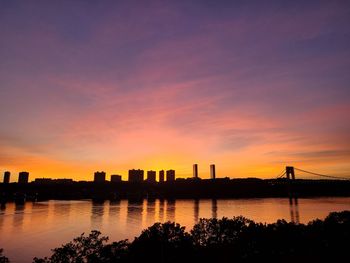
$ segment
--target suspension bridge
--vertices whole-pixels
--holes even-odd
[[[304,175],[311,176],[313,177],[310,179],[317,179],[324,178],[336,180],[346,180],[350,181],[350,175],[349,177],[341,176],[337,176],[325,174],[318,173],[306,170],[291,166],[286,166],[286,168],[281,171],[276,177],[276,179],[287,178],[285,179],[291,180],[295,180],[296,178],[296,172],[298,172],[298,179],[306,179]]]
[[[316,172],[306,170],[291,166],[287,166],[273,179],[286,179],[288,183],[287,192],[288,190],[289,200],[290,212],[291,222],[299,224],[300,220],[300,217],[298,203],[298,193],[297,193],[300,188],[297,190],[294,187],[294,183],[293,183],[296,179],[296,174],[298,177],[298,179],[306,180],[308,179],[313,181],[317,184],[317,179],[328,179],[328,180],[338,184],[341,181],[345,181],[350,182],[350,177],[329,175],[327,174],[323,174]],[[308,191],[306,189],[306,194]],[[331,185],[328,186],[331,187]]]

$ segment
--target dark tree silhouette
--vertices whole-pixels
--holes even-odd
[[[131,260],[135,262],[139,262],[148,259],[152,259],[152,262],[180,262],[181,260],[185,260],[192,246],[192,240],[190,235],[185,232],[185,227],[181,227],[179,224],[168,222],[163,224],[157,223],[142,232],[140,236],[135,239],[130,246],[130,255],[132,255]]]
[[[0,249],[0,263],[8,263],[9,261],[9,259],[7,257],[3,256],[3,249]]]
[[[200,219],[199,223],[196,224],[191,232],[193,239],[195,245],[200,246],[207,247],[212,245],[221,244],[231,244],[235,242],[243,231],[246,230],[249,225],[254,224],[254,222],[241,216],[230,219],[224,217],[220,220],[214,218],[212,219]]]
[[[66,263],[73,262],[77,263],[94,262],[109,262],[109,259],[113,258],[114,259],[122,258],[124,253],[123,252],[127,250],[129,244],[125,241],[115,242],[108,245],[104,244],[108,241],[108,237],[101,236],[100,238],[101,232],[93,230],[87,237],[83,234],[72,241],[58,248],[53,249],[53,253],[51,257],[42,259],[34,258],[34,263]]]

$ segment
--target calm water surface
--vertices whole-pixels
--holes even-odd
[[[84,232],[88,233],[95,229],[101,231],[103,235],[109,236],[111,241],[126,239],[132,239],[140,234],[142,230],[155,222],[174,221],[180,223],[189,231],[199,218],[219,217],[229,217],[241,215],[259,222],[272,223],[281,218],[291,221],[306,223],[317,218],[323,219],[329,212],[334,211],[350,210],[350,197],[345,198],[325,198],[299,199],[290,203],[289,199],[279,198],[214,200],[207,199],[203,200],[153,200],[132,201],[124,200],[114,202],[94,203],[90,201],[54,201],[30,203],[23,205],[17,205],[10,203],[0,210],[0,247],[4,248],[5,255],[10,258],[11,262],[22,263],[31,261],[33,257],[37,256],[41,257],[50,255],[50,249],[59,246]]]

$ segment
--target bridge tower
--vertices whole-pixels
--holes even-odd
[[[287,179],[295,180],[295,176],[294,167],[292,166],[286,166],[286,175]]]

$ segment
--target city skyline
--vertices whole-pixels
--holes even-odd
[[[336,176],[349,176],[350,168],[350,104],[350,27],[350,4],[345,1],[270,2],[252,1],[193,1],[150,1],[146,2],[120,1],[97,3],[86,1],[68,1],[31,3],[27,1],[1,1],[0,6],[0,124],[0,174],[9,169],[14,175],[23,170],[31,171],[32,179],[46,177],[88,180],[97,168],[102,168],[109,174],[122,174],[125,181],[129,167],[141,167],[145,170],[160,170],[164,167],[172,167],[179,177],[191,177],[193,163],[198,163],[200,178],[210,178],[209,163],[217,164],[216,174],[233,178],[244,177],[268,178],[278,174],[285,164]]]
[[[99,171],[94,171],[92,180],[79,180],[82,181],[104,182],[106,181],[114,182],[127,181],[135,181],[135,173],[137,174],[136,177],[143,177],[136,180],[137,181],[154,182],[173,181],[180,178],[185,179],[193,178],[198,179],[198,178],[203,179],[198,176],[198,164],[194,164],[197,168],[197,172],[190,177],[186,177],[182,176],[178,177],[175,176],[176,171],[172,169],[160,170],[156,171],[152,170],[136,169],[130,169],[124,174],[107,173],[103,170]],[[61,178],[43,177],[34,176],[32,181],[30,177],[30,172],[24,171],[19,172],[15,177],[11,171],[5,171],[3,174],[3,179],[0,183],[5,183],[19,182],[22,174],[26,174],[27,178],[27,182],[47,182],[48,180],[59,181],[67,180],[76,181],[72,178],[60,177]],[[210,179],[216,179],[215,172],[215,164],[210,164]],[[107,176],[111,179],[109,181]],[[164,177],[166,172],[166,178]]]

